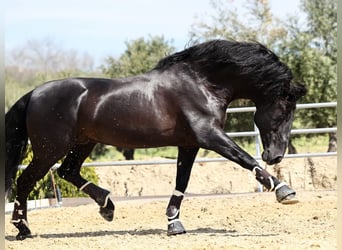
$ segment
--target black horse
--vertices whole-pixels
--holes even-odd
[[[96,201],[100,207],[100,213],[108,222],[113,219],[114,205],[109,198],[109,192],[80,177],[80,169],[84,160],[90,153],[96,143],[100,143],[129,148],[139,148],[169,146],[178,146],[178,152],[176,185],[166,210],[169,235],[184,233],[185,229],[179,219],[180,206],[188,183],[193,163],[199,148],[212,150],[247,169],[254,172],[258,181],[271,191],[275,191],[277,200],[282,203],[296,203],[295,191],[262,168],[255,159],[233,142],[224,132],[225,112],[228,105],[234,99],[243,98],[252,100],[256,104],[255,122],[260,131],[264,150],[261,158],[268,164],[274,164],[281,161],[287,147],[296,101],[307,92],[302,84],[291,84],[293,77],[288,67],[272,52],[261,44],[250,42],[239,42],[223,40],[214,40],[193,46],[160,60],[154,69],[142,75],[119,79],[75,78],[51,81],[41,85],[18,100],[5,116],[6,128],[6,195],[9,190],[16,175],[17,168],[29,138],[31,142],[33,153],[33,160],[17,180],[17,191],[12,220],[19,231],[17,238],[22,240],[31,235],[27,221],[27,197],[37,181],[43,177],[54,163],[66,156],[58,171],[59,176],[73,184]]]

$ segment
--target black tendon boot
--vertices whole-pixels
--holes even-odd
[[[86,182],[80,189],[80,191],[82,191],[89,195],[92,199],[94,199],[99,206],[100,206],[100,210],[99,212],[104,219],[108,221],[112,221],[113,220],[115,207],[113,203],[110,199],[109,196],[110,196],[110,192],[97,186],[90,182]]]
[[[14,203],[14,209],[11,222],[19,231],[18,235],[16,237],[17,240],[23,240],[27,238],[31,238],[32,237],[31,232],[28,225],[27,218],[27,207],[26,202],[22,202],[21,204],[18,200],[15,200]]]
[[[169,203],[167,207],[166,213],[168,220],[168,228],[167,235],[174,235],[186,233],[185,229],[182,224],[179,218],[180,212],[180,206],[184,196],[183,193],[179,192],[180,191],[175,191],[171,198]]]

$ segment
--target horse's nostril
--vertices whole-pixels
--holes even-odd
[[[263,151],[262,156],[262,160],[266,162],[268,158],[269,152],[270,151],[267,150]]]
[[[263,152],[262,157],[263,161],[264,161],[269,165],[273,165],[278,163],[282,161],[283,157],[282,155],[279,155],[275,157],[271,157],[268,152]]]
[[[283,156],[278,156],[274,158],[273,159],[268,161],[267,163],[270,165],[276,164],[281,162],[283,158]]]

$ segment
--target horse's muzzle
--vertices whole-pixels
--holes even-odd
[[[283,158],[283,156],[277,156],[277,157],[267,162],[268,165],[273,165],[281,162]]]
[[[262,154],[262,160],[264,161],[269,165],[273,165],[281,162],[283,158],[283,155],[278,154],[274,156],[272,156],[268,150],[265,150]]]

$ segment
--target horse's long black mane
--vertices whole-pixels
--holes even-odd
[[[277,55],[260,43],[254,42],[240,42],[228,40],[213,40],[190,47],[180,52],[175,53],[160,60],[154,69],[161,70],[165,70],[177,63],[184,63],[196,65],[202,70],[208,72],[218,67],[229,67],[234,74],[244,77],[248,82],[252,82],[255,86],[264,90],[268,95],[271,92],[277,96],[281,94],[282,91],[289,89],[291,81],[293,77],[289,68],[279,60]]]

